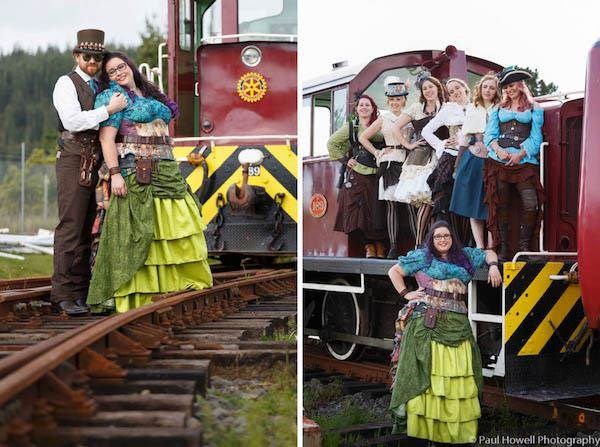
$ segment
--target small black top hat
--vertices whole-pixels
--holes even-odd
[[[77,32],[77,45],[73,48],[73,52],[105,53],[104,40],[105,35],[104,31],[96,29],[85,29]]]
[[[503,87],[511,83],[532,78],[532,75],[528,72],[524,70],[516,68],[515,66],[511,66],[506,68],[496,75],[498,78],[500,87]]]

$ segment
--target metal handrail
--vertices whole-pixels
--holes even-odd
[[[511,262],[513,263],[517,262],[517,259],[522,256],[536,257],[553,256],[560,256],[575,257],[579,254],[576,252],[540,252],[520,251],[515,254]]]
[[[209,36],[201,39],[201,44],[209,44],[216,40],[229,39],[233,39],[248,38],[251,40],[260,40],[267,37],[279,39],[284,40],[288,40],[292,42],[297,41],[298,36],[294,34],[279,34],[257,33],[244,33],[242,34],[219,35],[217,36]],[[221,43],[220,41],[215,43]]]
[[[297,135],[255,135],[241,136],[237,135],[235,136],[220,136],[198,137],[185,137],[173,138],[173,143],[180,143],[193,142],[206,141],[210,142],[212,148],[215,146],[214,142],[219,140],[240,141],[245,141],[252,140],[250,141],[271,140],[284,140],[288,146],[290,145],[292,140],[297,140]]]
[[[544,169],[545,157],[545,153],[544,149],[550,144],[547,142],[542,142],[540,145],[540,151],[539,149],[540,157],[540,182],[543,189],[545,187],[544,182],[545,182]],[[544,219],[542,219],[540,224],[539,247],[539,251],[542,252],[544,251]],[[539,207],[543,207],[543,203],[541,203]]]
[[[570,95],[585,94],[585,90],[576,90],[578,91],[561,92],[557,92],[533,98],[537,101],[538,100],[560,99],[562,97],[566,98],[566,97]]]

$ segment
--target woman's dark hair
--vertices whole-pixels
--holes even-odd
[[[447,91],[444,85],[436,78],[432,76],[426,76],[418,79],[418,86],[420,93],[420,97],[419,99],[420,103],[425,104],[427,99],[424,96],[422,89],[424,82],[429,81],[437,87],[438,93],[438,101],[442,104],[448,101],[448,96]]]
[[[173,110],[173,106],[177,107],[175,103],[167,98],[155,85],[144,78],[131,59],[123,53],[117,52],[109,52],[105,54],[99,77],[99,92],[100,92],[108,88],[110,81],[108,73],[106,69],[107,64],[111,59],[116,58],[122,59],[130,68],[132,70],[134,81],[136,86],[141,92],[144,97],[151,97],[161,102],[167,106],[172,110],[174,117],[177,113],[176,110]]]
[[[452,244],[449,251],[447,261],[464,268],[468,271],[470,275],[473,275],[475,270],[472,264],[463,249],[463,245],[453,229],[448,222],[441,220],[434,223],[431,227],[426,237],[424,245],[427,253],[427,260],[431,261],[434,257],[439,260],[441,259],[434,245],[434,233],[436,229],[443,228],[447,228],[451,234],[452,240]]]
[[[357,107],[360,100],[361,99],[367,99],[371,104],[373,108],[373,111],[370,116],[368,125],[370,126],[377,118],[378,116],[378,108],[374,100],[371,96],[365,94],[361,94],[361,95],[357,97],[355,102],[354,104],[353,111],[355,112]]]

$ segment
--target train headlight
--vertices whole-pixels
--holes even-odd
[[[242,50],[241,55],[241,59],[243,63],[249,67],[255,67],[260,63],[262,55],[260,49],[255,46],[247,46]]]

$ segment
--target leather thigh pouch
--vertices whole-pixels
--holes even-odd
[[[137,183],[141,185],[147,185],[151,184],[152,176],[152,166],[153,162],[152,158],[136,158],[135,166],[136,178]]]
[[[428,307],[425,313],[424,318],[424,326],[431,329],[435,327],[437,319],[438,309],[433,307]]]
[[[88,187],[92,186],[92,176],[96,161],[93,151],[86,149],[82,149],[80,153],[80,162],[79,177],[78,181],[79,185],[84,187]]]

